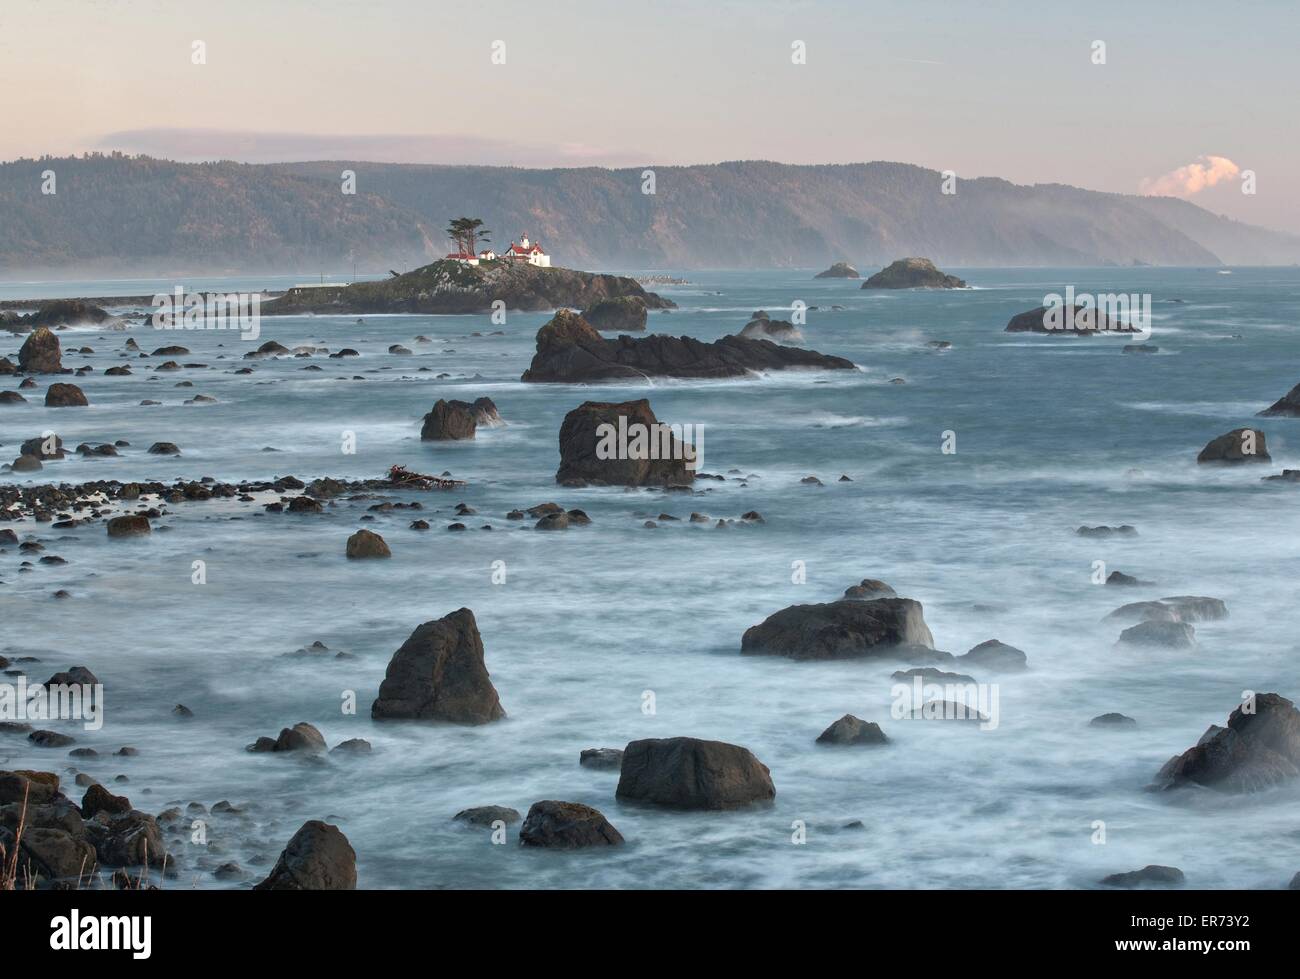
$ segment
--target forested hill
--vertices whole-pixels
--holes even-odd
[[[812,166],[743,162],[683,167],[654,167],[654,194],[643,193],[645,169],[534,169],[337,162],[259,165],[179,163],[115,155],[0,163],[0,274],[40,270],[74,272],[287,271],[410,269],[446,252],[443,229],[454,215],[481,217],[500,246],[526,231],[550,252],[555,264],[579,269],[820,268],[841,259],[868,269],[907,255],[924,255],[945,266],[1290,264],[1300,260],[1300,237],[1241,224],[1182,201],[1101,193],[1060,185],[1020,186],[993,177],[959,181],[956,195],[941,194],[941,174],[920,167],[890,163]],[[57,194],[41,195],[41,173],[55,171]],[[343,170],[356,172],[356,195],[341,193]]]

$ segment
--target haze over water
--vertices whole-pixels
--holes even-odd
[[[318,515],[269,514],[235,501],[175,503],[147,539],[109,542],[100,524],[54,532],[48,525],[6,524],[70,563],[19,574],[16,548],[0,556],[4,657],[39,656],[32,679],[84,664],[106,684],[107,722],[97,734],[60,726],[101,757],[80,760],[0,734],[0,767],[85,771],[154,814],[175,803],[233,801],[245,814],[211,818],[207,848],[170,836],[184,883],[218,888],[210,869],[233,858],[260,878],[304,819],[335,821],[357,850],[359,887],[1090,887],[1103,875],[1158,863],[1183,868],[1190,887],[1280,887],[1300,868],[1299,784],[1251,796],[1143,791],[1162,763],[1225,719],[1246,689],[1300,696],[1296,487],[1260,478],[1300,464],[1299,421],[1252,417],[1297,383],[1300,269],[956,270],[974,290],[878,292],[800,272],[687,272],[692,285],[660,289],[682,308],[650,315],[650,330],[711,340],[740,330],[755,309],[786,319],[794,299],[809,304],[805,346],[859,363],[860,374],[780,372],[752,380],[571,386],[520,384],[546,313],[511,313],[504,327],[474,316],[266,317],[258,341],[357,348],[361,358],[260,360],[251,376],[232,375],[252,346],[227,331],[63,331],[64,365],[96,367],[80,379],[88,409],[4,408],[0,447],[11,459],[19,442],[53,428],[67,445],[129,439],[119,458],[67,458],[5,482],[378,477],[393,463],[468,480],[461,491],[411,494],[426,510],[365,514],[376,499],[337,502]],[[831,601],[866,576],[922,602],[937,647],[958,654],[992,637],[1026,650],[1028,673],[975,676],[1001,684],[998,728],[891,718],[892,661],[798,662],[739,654],[742,631],[789,604]],[[561,419],[584,400],[620,401],[647,396],[660,421],[705,426],[705,479],[693,495],[555,485]],[[580,749],[681,734],[745,744],[772,770],[775,805],[724,813],[665,813],[615,802],[617,774],[579,768]],[[390,656],[417,625],[464,606],[474,611],[507,720],[481,727],[370,722],[369,709]],[[1004,334],[1007,319],[1072,284],[1080,291],[1152,294],[1157,355],[1121,356],[1122,341]],[[451,822],[458,809],[489,804],[525,810],[542,798],[585,802],[602,810],[629,844],[597,853],[532,851]],[[1229,619],[1198,624],[1194,651],[1116,648],[1120,625],[1100,620],[1123,603],[1171,595],[1211,595],[1228,603]],[[493,398],[507,424],[463,445],[419,441],[420,420],[438,398]],[[374,744],[372,756],[308,763],[243,748],[300,720],[317,725],[331,745],[356,736]],[[1210,471],[1194,460],[1209,439],[1246,424],[1265,430],[1273,464]],[[823,750],[813,739],[845,712],[880,723],[893,743],[871,750]],[[128,335],[146,351],[177,342],[212,369],[153,374],[119,353]],[[593,525],[544,535],[504,513],[551,500],[589,513]],[[173,282],[0,286],[0,298],[169,291]],[[363,525],[385,536],[390,561],[346,562],[343,541]],[[1091,584],[1096,560],[1154,585],[1122,589]],[[763,525],[720,529],[685,522],[691,511],[731,519],[756,509]],[[267,277],[184,283],[233,291],[289,284]],[[1076,527],[1133,524],[1137,538],[1086,540]],[[1136,730],[1091,730],[1090,718],[1113,710],[1136,718]],[[477,509],[464,534],[445,531],[460,501]],[[318,640],[352,658],[285,656]],[[153,441],[176,442],[180,458],[144,454]],[[207,585],[191,584],[193,561],[207,563]],[[339,711],[345,690],[356,691],[356,716]],[[796,820],[807,824],[807,843],[790,842]],[[130,378],[102,374],[120,362],[136,370]],[[176,702],[195,711],[187,723],[170,716]],[[216,405],[183,406],[196,393],[216,397]],[[946,431],[956,433],[956,454],[939,451]],[[356,433],[356,454],[340,451],[345,431]],[[806,583],[792,583],[792,561],[805,563]],[[505,561],[506,584],[491,583],[495,561]],[[138,758],[110,757],[121,744],[139,748]],[[642,713],[643,692],[654,691],[656,714]],[[1107,843],[1093,844],[1095,821],[1105,821]],[[645,529],[663,511],[683,519]]]

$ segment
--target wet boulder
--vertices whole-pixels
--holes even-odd
[[[1266,463],[1272,460],[1267,450],[1265,433],[1257,429],[1247,428],[1239,428],[1213,439],[1202,449],[1197,458],[1198,464],[1228,465],[1247,463]]]
[[[560,465],[556,475],[556,483],[634,486],[689,486],[694,479],[694,448],[678,437],[680,431],[659,422],[646,398],[622,403],[586,402],[566,414],[559,433]]]
[[[1275,693],[1261,693],[1236,708],[1229,716],[1226,727],[1212,725],[1192,748],[1169,760],[1156,775],[1155,787],[1165,789],[1193,784],[1228,793],[1241,793],[1261,791],[1300,776],[1300,714],[1291,701]]]
[[[57,336],[48,327],[42,326],[34,330],[26,339],[19,351],[18,364],[21,371],[28,373],[62,373],[61,354],[60,344]]]
[[[724,810],[772,800],[776,793],[769,771],[747,748],[729,743],[685,737],[646,739],[631,742],[625,748],[616,795],[618,799],[686,810]]]
[[[1099,882],[1102,886],[1128,888],[1155,887],[1180,887],[1185,881],[1184,873],[1179,868],[1157,865],[1148,865],[1139,870],[1108,875]]]
[[[142,513],[120,515],[112,518],[106,523],[107,535],[111,538],[120,538],[149,535],[151,531],[149,518]]]
[[[378,534],[362,528],[348,538],[345,552],[348,559],[360,559],[387,558],[391,557],[391,551],[382,537]]]
[[[335,826],[316,819],[307,822],[296,832],[280,855],[269,875],[262,881],[254,886],[253,890],[355,890],[357,881],[356,855],[345,835]]]
[[[1147,620],[1123,630],[1119,638],[1120,644],[1154,646],[1169,648],[1190,648],[1196,644],[1195,631],[1191,625],[1178,621],[1167,621]]]
[[[937,659],[951,658],[949,654],[936,654],[933,649],[933,638],[924,621],[921,603],[906,598],[881,598],[867,601],[847,599],[829,603],[791,606],[773,614],[761,623],[746,630],[742,638],[742,653],[782,655],[798,660],[815,660],[897,656],[908,657],[921,650]]]
[[[299,722],[291,728],[285,728],[280,731],[272,750],[278,752],[300,752],[310,754],[323,753],[326,749],[325,739],[316,727],[306,722]]]
[[[877,723],[862,720],[851,714],[846,714],[832,724],[816,739],[816,743],[826,745],[850,745],[883,744],[888,743],[888,739]]]
[[[598,809],[578,803],[552,800],[544,800],[533,804],[519,831],[520,843],[526,846],[568,850],[596,846],[612,846],[624,844],[624,838]]]
[[[53,383],[47,388],[44,403],[46,407],[88,406],[88,401],[83,391],[77,385],[65,383]]]
[[[514,808],[499,806],[480,806],[459,811],[453,818],[455,821],[462,822],[475,826],[488,827],[499,821],[507,825],[520,821],[522,815]]]
[[[884,581],[866,578],[861,580],[860,584],[849,586],[844,593],[844,599],[854,599],[869,600],[886,597],[897,597],[895,590]]]
[[[994,639],[978,644],[965,654],[956,658],[956,662],[963,666],[971,666],[1001,672],[1017,672],[1027,669],[1027,656],[1022,650]]]
[[[446,721],[465,724],[484,724],[506,716],[485,665],[483,644],[473,613],[467,608],[462,608],[442,618],[418,626],[392,657],[372,709],[372,718],[376,720],[409,719]]]
[[[470,440],[475,438],[477,424],[476,413],[473,405],[463,401],[440,399],[424,417],[421,432],[421,440]]]
[[[617,770],[621,768],[624,753],[623,749],[607,748],[590,748],[581,750],[579,762],[582,767],[604,770]]]

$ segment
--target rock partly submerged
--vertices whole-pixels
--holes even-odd
[[[861,289],[943,289],[966,288],[965,281],[955,276],[946,274],[939,270],[930,259],[919,257],[910,257],[895,261],[863,282]]]
[[[1300,417],[1300,383],[1272,405],[1258,413],[1257,417]]]
[[[525,846],[567,850],[596,846],[614,846],[624,844],[624,838],[599,810],[581,803],[553,800],[543,800],[532,805],[519,831],[520,843]]]
[[[432,620],[417,627],[392,657],[371,712],[374,720],[412,719],[436,720],[475,725],[491,722],[506,716],[485,665],[483,644],[472,610],[462,608],[440,619]]]
[[[742,653],[779,655],[798,660],[821,660],[867,658],[889,658],[922,663],[952,661],[951,654],[934,651],[932,635],[924,620],[921,603],[908,598],[880,598],[867,601],[848,599],[828,603],[789,606],[744,632],[741,644]]]
[[[1193,784],[1227,793],[1242,793],[1262,791],[1300,776],[1300,713],[1291,701],[1275,693],[1260,693],[1241,704],[1229,716],[1226,727],[1211,725],[1195,746],[1169,760],[1157,774],[1153,788],[1168,789]]]
[[[726,810],[772,800],[776,793],[769,771],[747,748],[729,743],[686,737],[635,740],[625,747],[616,795],[618,799],[683,810]]]
[[[280,855],[270,874],[252,889],[261,891],[274,890],[355,890],[357,881],[355,852],[346,837],[337,826],[318,820],[309,820],[296,832]]]
[[[572,383],[669,377],[689,379],[710,379],[748,376],[754,372],[800,368],[826,370],[857,370],[852,361],[808,350],[782,346],[770,340],[728,336],[710,344],[693,338],[656,335],[639,338],[624,336],[607,340],[577,314],[562,309],[537,332],[537,352],[521,380],[533,383]]]
[[[815,279],[835,278],[852,279],[856,279],[860,278],[859,272],[850,263],[843,261],[835,263],[827,269],[815,275]]]
[[[1212,439],[1197,456],[1197,464],[1230,465],[1248,463],[1264,463],[1272,461],[1267,449],[1265,433],[1257,429],[1249,428],[1239,428]]]
[[[683,441],[684,430],[659,423],[647,399],[620,403],[586,402],[566,414],[559,433],[560,465],[556,473],[556,483],[567,485],[673,486],[689,487],[695,478],[693,444]]]
[[[1026,332],[1047,335],[1072,336],[1092,336],[1101,333],[1134,334],[1142,332],[1138,328],[1110,317],[1096,307],[1060,304],[1051,306],[1042,306],[1017,314],[1011,318],[1005,328],[1005,332],[1016,333]]]

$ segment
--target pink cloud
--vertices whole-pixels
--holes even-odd
[[[1148,196],[1164,196],[1189,197],[1224,180],[1237,177],[1242,169],[1228,157],[1206,155],[1198,158],[1197,162],[1186,165],[1155,178],[1145,178],[1139,186],[1140,192]]]

